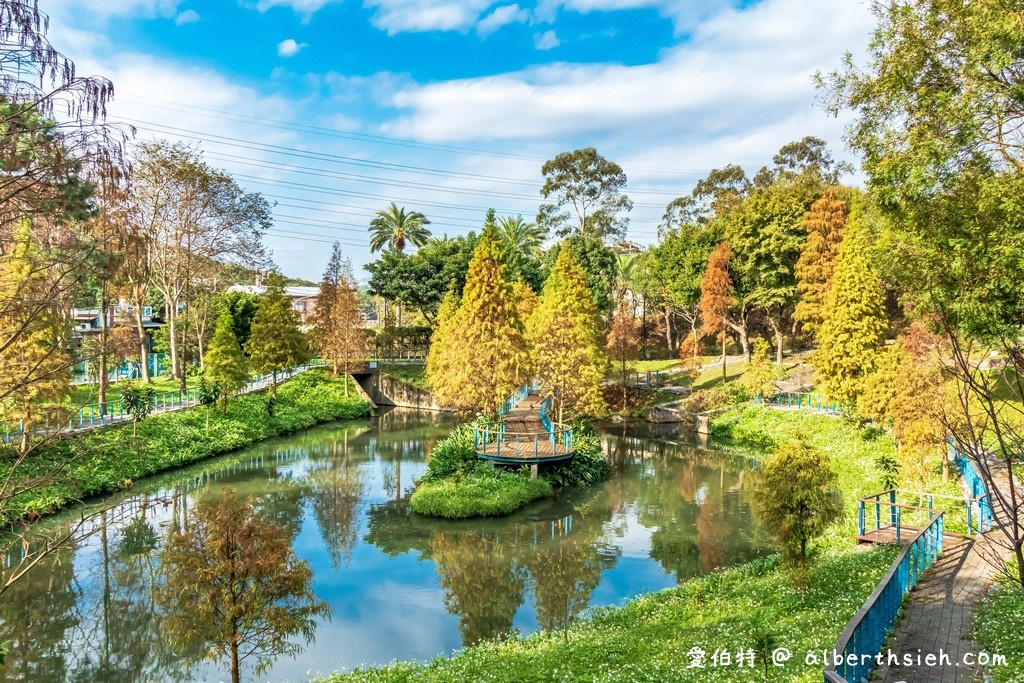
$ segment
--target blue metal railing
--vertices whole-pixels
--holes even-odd
[[[948,438],[947,443],[949,458],[957,467],[961,473],[964,482],[971,495],[973,501],[968,501],[967,513],[969,533],[983,533],[991,529],[993,520],[990,498],[984,480],[980,477],[971,460],[957,449],[952,438]],[[975,504],[977,508],[977,515],[974,514]]]
[[[501,419],[515,408],[520,402],[524,400],[529,393],[531,386],[525,385],[518,389],[499,407],[498,414],[498,418]]]
[[[753,401],[757,405],[774,405],[791,409],[804,409],[831,415],[843,415],[843,407],[835,402],[822,402],[822,397],[819,393],[785,392],[780,391],[773,396],[756,395]]]
[[[824,683],[859,683],[866,680],[876,663],[876,658],[901,609],[904,595],[917,584],[920,577],[935,561],[943,547],[944,511],[938,510],[929,522],[900,553],[879,585],[849,623],[837,642],[832,659],[823,670]]]
[[[554,429],[551,421],[549,415],[552,408],[553,401],[553,397],[549,396],[539,405],[539,413],[541,422],[548,433],[552,433]]]
[[[66,423],[61,421],[58,428],[70,431],[80,430],[130,421],[120,401],[109,401],[80,407],[76,413],[72,412]],[[153,413],[168,412],[199,405],[198,389],[192,387],[184,392],[167,392],[154,395]],[[279,381],[283,380],[309,369],[325,366],[326,362],[320,359],[314,359],[308,362],[276,373]],[[0,429],[4,443],[11,443],[12,439],[20,440],[25,430],[23,422],[16,425],[0,425]],[[239,393],[244,394],[259,390],[266,387],[272,377],[272,373],[246,381]],[[30,434],[34,436],[47,433],[51,427],[51,421],[47,418],[43,423],[32,426]]]
[[[479,456],[503,462],[511,462],[537,460],[553,460],[569,458],[574,452],[574,432],[571,426],[554,424],[551,430],[531,433],[507,432],[504,422],[474,427],[474,451]]]

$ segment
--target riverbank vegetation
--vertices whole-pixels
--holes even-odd
[[[768,665],[769,680],[811,682],[821,680],[821,665],[804,661],[807,653],[831,649],[848,620],[875,588],[897,553],[890,547],[825,557],[810,571],[810,589],[795,590],[775,556],[686,582],[678,587],[642,596],[624,606],[594,610],[589,618],[573,623],[562,633],[544,631],[525,638],[511,637],[505,641],[489,641],[447,658],[438,658],[426,664],[398,663],[332,676],[327,683],[438,682],[480,680],[513,682],[559,680],[613,681],[659,681],[678,683],[749,681],[764,672],[759,644],[771,642],[766,654],[770,662],[774,648],[786,648],[795,655],[781,666]],[[690,668],[696,654],[702,654],[703,668]]]
[[[226,410],[188,409],[154,416],[139,422],[136,437],[129,426],[115,426],[39,445],[30,459],[23,461],[14,473],[11,485],[22,492],[4,500],[4,507],[0,511],[0,522],[7,523],[48,513],[87,497],[121,490],[131,486],[133,480],[161,471],[232,451],[271,437],[291,433],[325,422],[369,416],[369,405],[354,395],[345,397],[345,379],[330,377],[322,371],[308,371],[280,385],[276,399],[272,400],[264,393],[247,394],[233,399]],[[0,447],[0,479],[11,474],[15,454],[11,446]]]

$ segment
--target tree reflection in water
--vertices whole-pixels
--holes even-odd
[[[261,515],[286,529],[295,551],[313,564],[318,587],[335,610],[331,636],[355,639],[354,632],[367,634],[356,652],[343,652],[344,641],[324,637],[305,653],[324,671],[407,658],[429,658],[458,646],[538,628],[565,630],[589,606],[610,604],[771,551],[769,541],[757,530],[742,492],[743,472],[750,464],[741,456],[700,449],[674,431],[634,425],[604,431],[604,448],[613,466],[613,477],[590,490],[564,493],[502,519],[455,522],[423,518],[408,511],[408,497],[435,442],[455,423],[449,416],[394,411],[375,422],[331,426],[298,434],[227,458],[215,460],[144,483],[151,496],[135,495],[110,514],[108,527],[34,571],[0,600],[0,641],[12,641],[7,667],[0,667],[0,681],[174,681],[187,679],[180,655],[169,651],[159,629],[152,591],[161,580],[157,555],[168,528],[193,525],[196,505],[227,485],[257,499]],[[313,664],[275,664],[267,679],[300,678]],[[406,641],[427,643],[425,650],[403,650],[403,638],[386,638],[384,634],[403,634]],[[191,672],[215,680],[216,668]]]

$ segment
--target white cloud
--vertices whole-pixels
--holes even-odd
[[[291,57],[297,54],[299,51],[308,46],[306,43],[298,43],[293,39],[286,39],[277,44],[277,52],[279,56],[286,57]]]
[[[811,6],[802,0],[768,0],[746,11],[729,10],[695,32],[693,40],[663,52],[660,62],[636,66],[612,64],[553,64],[495,76],[448,81],[406,88],[395,93],[393,104],[408,113],[384,126],[387,133],[429,141],[529,139],[592,135],[640,136],[665,135],[674,139],[729,135],[737,130],[761,128],[797,111],[824,117],[812,107],[815,95],[811,78],[815,71],[838,63],[842,51],[863,45],[873,24],[866,8],[848,0],[824,0]],[[509,102],[516,103],[516,116],[508,116]]]
[[[464,31],[476,24],[480,16],[491,4],[491,0],[364,0],[364,7],[377,10],[371,18],[373,25],[391,35],[403,32],[446,31]]]
[[[530,14],[527,10],[522,8],[517,4],[499,6],[479,21],[476,27],[477,33],[482,37],[486,37],[501,27],[513,23],[524,23],[529,20]]]
[[[67,16],[72,12],[93,22],[110,17],[122,17],[167,18],[176,17],[181,0],[49,0],[40,8],[54,19]]]
[[[302,14],[309,15],[339,0],[257,0],[255,6],[258,11],[264,12],[273,7],[289,7],[298,13]]]
[[[549,30],[542,33],[535,34],[534,39],[534,45],[536,49],[544,51],[552,49],[559,46],[561,42],[558,38],[554,30]]]
[[[175,20],[176,25],[181,25],[199,22],[201,17],[196,11],[189,9],[179,14]]]

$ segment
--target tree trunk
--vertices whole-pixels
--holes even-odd
[[[673,336],[672,321],[672,312],[670,308],[666,306],[664,310],[664,314],[666,327],[665,335],[670,357],[674,357],[677,353],[678,349]]]
[[[177,307],[176,302],[169,302],[166,304],[170,359],[172,378],[178,378],[180,373],[178,358],[177,333]]]
[[[727,381],[727,368],[726,345],[726,339],[727,341],[726,333],[723,331],[721,335],[722,339],[722,372],[723,386]]]
[[[136,330],[139,338],[139,355],[141,363],[142,381],[147,385],[151,380],[148,363],[148,351],[146,341],[146,334],[143,322],[143,316],[142,307],[137,300],[134,305],[135,310],[134,314]]]
[[[240,667],[238,647],[237,642],[232,642],[231,647],[231,677],[232,683],[240,683]]]
[[[98,365],[99,363],[98,396],[99,409],[101,417],[106,415],[106,400],[109,381],[108,380],[108,369],[107,365],[108,353],[108,345],[109,335],[107,321],[107,315],[108,305],[104,285],[102,289],[100,305],[101,326]]]
[[[774,335],[776,343],[776,363],[781,366],[783,362],[784,342],[784,338],[782,330],[781,321],[766,315],[767,321]]]
[[[345,374],[344,378],[345,384],[345,397],[348,398],[349,396],[349,377],[350,379],[349,364],[346,359],[345,366]],[[337,366],[335,366],[335,377],[337,374]]]

